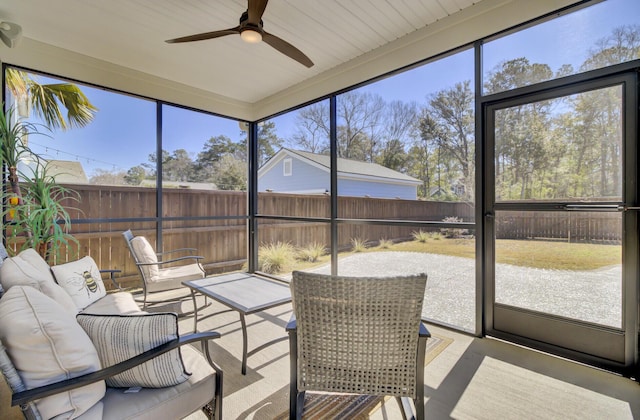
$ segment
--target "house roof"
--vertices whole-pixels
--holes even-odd
[[[1,19],[22,26],[22,39],[13,49],[1,45],[3,62],[152,98],[252,121],[265,117],[452,50],[576,3],[580,0],[378,0],[356,1],[328,0],[270,0],[263,15],[264,29],[292,44],[305,53],[315,64],[309,69],[263,43],[247,45],[236,35],[185,44],[167,44],[165,40],[182,36],[234,27],[247,7],[247,0],[220,0],[184,1],[166,0],[142,1],[21,0],[0,2]]]
[[[88,184],[89,182],[88,178],[80,161],[54,160],[47,160],[46,169],[47,167],[47,175],[53,176],[57,183],[66,184]]]
[[[385,167],[378,164],[342,158],[338,158],[338,177],[347,178],[351,177],[385,179],[383,180],[415,184],[421,184],[421,181],[413,177]],[[311,153],[311,152],[283,148],[259,169],[259,174],[282,159],[286,155],[295,156],[316,166],[321,168],[327,172],[330,170],[330,157],[327,155]]]

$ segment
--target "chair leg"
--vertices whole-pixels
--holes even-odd
[[[415,408],[416,412],[416,420],[424,420],[425,416],[424,409],[424,400],[423,395],[418,395],[418,396],[414,401]],[[424,393],[420,393],[418,394],[422,394]]]
[[[294,399],[296,403],[296,408],[294,412],[295,414],[295,419],[297,420],[301,420],[304,409],[305,390],[301,392],[298,392],[295,398]]]
[[[299,392],[297,384],[297,334],[295,330],[288,330],[289,337],[290,353],[290,387],[289,391],[290,395],[290,399],[289,420],[299,420],[301,419],[304,406],[305,391]]]
[[[403,420],[416,420],[416,416],[414,415],[414,411],[412,405],[411,407],[410,398],[406,397],[401,397],[397,396],[396,399],[402,415]]]
[[[425,336],[420,336],[418,342],[417,368],[416,375],[416,399],[415,397],[414,402],[416,413],[416,420],[424,420],[424,379],[425,361],[426,343],[428,338]]]

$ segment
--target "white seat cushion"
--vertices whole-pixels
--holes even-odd
[[[198,264],[188,264],[190,265],[185,265],[167,268],[159,270],[158,280],[155,282],[147,284],[147,291],[150,292],[164,291],[184,287],[182,284],[183,281],[194,280],[204,278],[205,275]]]
[[[64,310],[59,304],[34,288],[27,286],[12,286],[0,300],[0,339],[4,344],[9,356],[27,389],[38,387],[68,379],[99,370],[101,366],[96,349],[85,332],[75,320],[73,315]],[[60,415],[73,418],[87,411],[105,395],[105,382],[101,381],[96,383],[41,399],[36,402],[36,407],[44,418],[50,418]]]
[[[131,240],[131,246],[139,263],[153,263],[151,265],[145,266],[141,266],[141,270],[143,271],[146,282],[152,282],[157,281],[159,269],[158,265],[154,265],[153,264],[158,262],[157,256],[154,250],[145,237],[138,236]]]
[[[118,388],[108,388],[105,396],[102,401],[104,405],[103,413],[103,420],[118,420],[129,419],[144,420],[175,419],[182,418],[204,406],[212,400],[215,389],[215,376],[214,371],[203,355],[189,345],[181,347],[182,356],[186,369],[192,373],[188,380],[176,386],[164,388],[143,388],[139,392],[125,393],[126,389]]]
[[[127,292],[117,292],[108,294],[85,308],[81,313],[88,314],[111,315],[119,315],[141,313],[145,313],[141,311],[132,294]]]
[[[21,252],[15,257],[7,258],[0,267],[0,281],[5,291],[16,285],[30,286],[38,290],[51,298],[60,304],[69,313],[76,314],[77,310],[76,306],[67,292],[60,286],[55,281],[49,266],[43,258],[34,250],[30,248]]]

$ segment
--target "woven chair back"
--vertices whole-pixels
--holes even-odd
[[[291,282],[292,302],[297,324],[298,372],[298,389],[318,391],[416,397],[416,369],[418,353],[418,341],[427,274],[381,278],[332,276],[295,271]]]

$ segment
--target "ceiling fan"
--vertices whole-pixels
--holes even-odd
[[[307,56],[294,46],[280,38],[263,30],[263,25],[262,16],[269,0],[248,0],[248,9],[244,12],[240,18],[239,25],[233,28],[203,33],[171,39],[166,41],[168,43],[179,43],[197,41],[211,39],[234,34],[239,34],[244,41],[250,43],[256,43],[263,41],[275,49],[309,68],[315,65]]]

